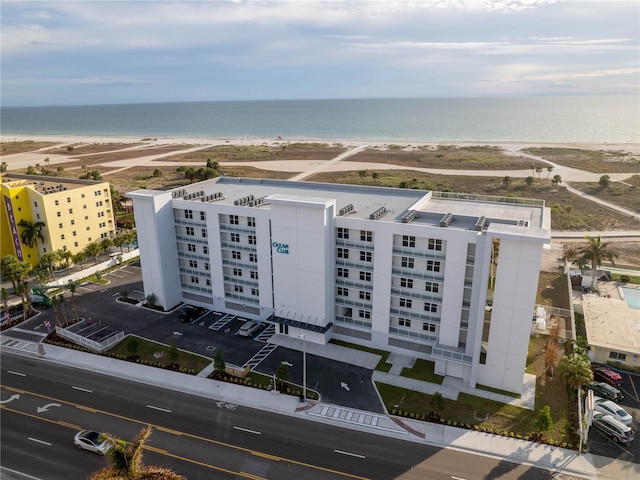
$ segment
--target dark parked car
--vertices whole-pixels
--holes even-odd
[[[621,386],[623,381],[622,376],[618,373],[606,367],[596,367],[591,367],[594,375],[594,380],[598,381],[605,382],[615,387]]]
[[[605,398],[614,402],[620,402],[624,397],[620,391],[616,388],[606,383],[602,382],[592,382],[584,387],[587,389],[593,390],[594,394],[600,397]]]
[[[202,307],[186,306],[181,312],[179,318],[180,321],[185,323],[188,322],[192,322],[198,319],[204,315],[208,311]]]

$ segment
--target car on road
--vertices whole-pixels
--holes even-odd
[[[87,450],[98,454],[102,456],[106,454],[111,447],[111,444],[105,440],[100,432],[89,430],[82,430],[75,435],[74,439],[74,443],[77,448]]]
[[[261,324],[259,322],[251,321],[246,321],[240,328],[238,332],[239,336],[251,337],[255,333],[261,328]]]
[[[584,387],[587,389],[593,390],[594,394],[600,397],[610,400],[614,402],[618,402],[624,399],[624,397],[620,391],[616,388],[606,383],[602,382],[597,382],[593,381]]]
[[[621,407],[612,401],[600,397],[594,396],[594,410],[599,413],[611,415],[614,418],[620,422],[626,425],[630,425],[633,419],[631,415],[625,410]]]
[[[599,413],[594,415],[592,424],[593,426],[618,443],[629,443],[634,440],[635,432],[628,426],[623,424],[611,416]]]
[[[179,320],[184,323],[193,321],[203,316],[206,311],[206,309],[199,307],[192,306],[188,305],[182,310],[179,316]]]
[[[622,376],[610,368],[597,366],[598,367],[591,367],[594,375],[594,380],[608,383],[612,386],[616,387],[620,387],[623,382]]]

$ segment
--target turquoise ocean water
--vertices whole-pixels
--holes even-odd
[[[2,134],[154,137],[193,137],[239,139],[267,139],[340,141],[373,140],[393,142],[402,141],[430,142],[459,141],[498,142],[502,141],[604,143],[640,143],[640,96],[592,96],[587,97],[363,99],[339,100],[287,100],[130,104],[118,105],[17,107],[0,107],[0,130]]]

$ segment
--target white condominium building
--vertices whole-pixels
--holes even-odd
[[[333,338],[435,361],[435,373],[456,377],[473,387],[480,384],[521,394],[542,252],[550,240],[550,214],[543,201],[535,200],[365,186],[222,177],[168,191],[138,190],[127,195],[133,199],[145,293],[156,295],[157,303],[168,309],[184,302],[276,325],[276,332],[322,344]]]

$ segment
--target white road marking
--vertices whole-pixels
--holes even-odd
[[[72,388],[77,390],[89,393],[93,393],[93,391],[89,389],[84,388],[75,386],[72,386]]]
[[[334,452],[340,454],[354,457],[359,458],[365,459],[366,457],[363,455],[358,454],[350,452],[348,452],[340,450],[334,450]]]
[[[455,480],[467,480],[464,478],[455,476],[451,476],[452,479]]]
[[[257,435],[261,435],[261,432],[244,428],[236,426],[233,426],[234,429],[249,433],[255,434]]]
[[[53,445],[52,444],[48,442],[31,437],[28,437],[29,440],[42,444],[49,446]]]
[[[14,375],[21,376],[25,377],[26,375],[26,374],[19,372],[12,371],[8,371],[6,372]]]
[[[171,410],[166,409],[159,407],[151,405],[145,405],[149,408],[161,411],[168,413],[171,413]]]

